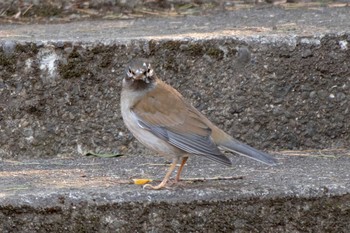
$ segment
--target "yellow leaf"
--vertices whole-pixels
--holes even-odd
[[[153,179],[133,179],[134,183],[134,184],[138,185],[142,185],[146,184],[153,181],[151,180]]]

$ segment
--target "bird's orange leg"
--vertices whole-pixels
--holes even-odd
[[[176,167],[178,160],[178,158],[174,158],[172,163],[169,169],[164,178],[160,184],[156,186],[153,186],[149,184],[144,185],[143,188],[146,189],[151,189],[158,190],[164,188],[170,177],[172,173]]]
[[[184,166],[188,158],[189,157],[186,157],[182,158],[182,161],[177,173],[175,180],[175,184],[176,183],[180,181],[180,176]]]

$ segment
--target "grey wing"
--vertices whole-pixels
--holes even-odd
[[[172,145],[190,154],[202,155],[216,162],[226,165],[231,166],[232,164],[230,160],[226,156],[221,153],[216,144],[212,141],[210,137],[211,129],[207,128],[208,132],[206,136],[196,134],[177,132],[166,127],[162,126],[155,126],[147,123],[139,119],[138,120],[139,126],[149,131],[160,138],[168,142]]]

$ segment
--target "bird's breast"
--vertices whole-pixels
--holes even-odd
[[[138,120],[135,114],[132,110],[132,108],[137,101],[141,98],[140,93],[133,93],[129,91],[122,91],[121,98],[121,112],[123,120],[126,126],[136,139],[141,142],[144,146],[161,154],[169,158],[177,157],[181,157],[185,155],[185,152],[173,146],[164,140],[159,138],[153,134],[149,131],[139,126]]]

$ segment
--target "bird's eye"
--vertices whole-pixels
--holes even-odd
[[[129,68],[127,72],[127,76],[130,77],[132,77],[134,74],[134,72]]]
[[[147,72],[150,77],[154,76],[153,75],[153,70],[150,68],[148,68]]]

